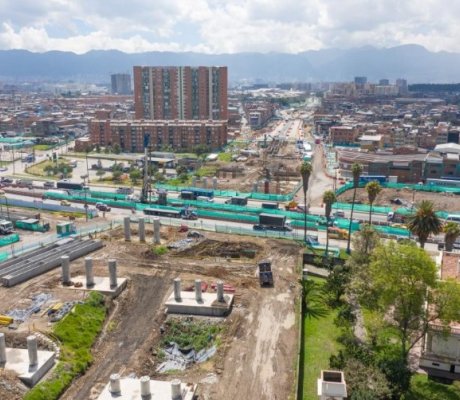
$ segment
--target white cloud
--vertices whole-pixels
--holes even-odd
[[[41,1],[15,0],[0,0],[2,23],[0,27],[0,49],[22,48],[34,51],[63,50],[81,53],[94,49],[118,49],[130,53],[150,50],[199,51],[214,53],[252,51],[266,52],[273,51],[295,52],[332,47],[350,47],[367,45],[388,46],[411,43],[420,44],[432,50],[460,51],[460,28],[457,23],[460,18],[460,2],[449,0],[265,0],[132,0],[128,2],[124,0],[53,0]]]

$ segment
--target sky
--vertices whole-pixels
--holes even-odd
[[[116,49],[130,53],[149,51],[192,51],[208,53],[265,52],[285,52],[292,53],[329,48],[347,48],[371,45],[378,47],[391,47],[404,44],[419,44],[432,51],[449,51],[460,52],[460,1],[456,0],[40,0],[0,0],[0,49],[24,49],[36,52],[53,50],[70,51],[81,54],[91,50]]]

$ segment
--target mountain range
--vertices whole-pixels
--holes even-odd
[[[112,73],[127,72],[132,73],[133,65],[226,65],[229,69],[229,79],[231,83],[244,81],[285,82],[351,81],[354,76],[367,76],[369,81],[377,81],[381,78],[395,79],[404,78],[411,83],[445,83],[460,82],[460,53],[432,52],[419,45],[404,45],[390,48],[378,48],[370,46],[348,49],[328,49],[304,52],[295,54],[281,53],[256,53],[208,54],[188,52],[159,52],[125,53],[115,50],[94,50],[81,55],[70,52],[54,51],[39,53],[22,50],[0,50],[0,80],[14,81],[35,80],[58,81],[67,80],[108,83]]]

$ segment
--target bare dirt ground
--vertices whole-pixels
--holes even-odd
[[[95,400],[108,381],[110,374],[117,372],[125,376],[131,374],[138,376],[148,375],[155,379],[168,380],[175,378],[198,384],[199,399],[289,399],[294,392],[294,370],[297,351],[297,334],[295,312],[300,293],[297,270],[300,248],[292,242],[204,233],[207,237],[198,241],[192,250],[174,250],[160,257],[151,253],[151,245],[138,243],[133,232],[133,243],[123,242],[122,233],[120,229],[101,235],[106,246],[93,254],[95,276],[107,276],[107,258],[118,259],[119,275],[129,277],[127,289],[113,302],[103,331],[93,348],[95,361],[85,375],[76,380],[61,398],[68,400]],[[236,288],[233,311],[224,321],[224,334],[216,355],[203,364],[196,364],[187,370],[161,375],[155,371],[158,363],[155,353],[161,339],[160,328],[166,318],[163,302],[172,291],[173,279],[180,276],[185,287],[198,278],[210,284],[220,279]],[[12,288],[0,288],[0,314],[14,307],[27,307],[33,294],[44,292],[53,293],[53,302],[84,298],[85,291],[65,289],[60,286],[60,270],[58,269]],[[256,262],[269,257],[273,263],[275,285],[271,288],[260,288],[256,271]],[[15,332],[5,330],[8,336],[35,330],[47,331],[52,328],[45,315],[40,313],[34,315]],[[185,238],[174,229],[162,227],[162,242]],[[81,275],[84,271],[84,260],[80,259],[71,263],[71,276]],[[15,378],[3,379],[0,375],[0,387],[10,387]],[[13,385],[18,394],[24,389]]]
[[[414,204],[423,200],[428,200],[433,202],[436,209],[446,211],[460,211],[460,203],[459,196],[450,194],[430,192],[414,191],[410,189],[388,189],[384,188],[379,194],[375,202],[375,205],[389,206],[391,204],[390,200],[398,198],[408,203],[416,202]],[[358,188],[356,196],[356,200],[360,201],[364,204],[368,204],[368,197],[364,188]],[[350,190],[338,196],[339,201],[351,202],[352,200],[353,192]]]

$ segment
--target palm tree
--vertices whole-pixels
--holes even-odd
[[[415,214],[409,217],[407,225],[412,234],[418,236],[420,243],[421,248],[423,248],[430,234],[437,234],[441,232],[442,228],[442,224],[440,219],[435,213],[434,206],[432,202],[427,200],[423,200],[417,205],[417,209]]]
[[[363,169],[362,165],[357,163],[352,164],[353,184],[353,189],[354,187],[353,194],[352,205],[350,219],[348,234],[347,245],[347,253],[350,254],[351,233],[354,208],[356,196],[356,192],[359,184],[359,179]]]
[[[326,247],[325,254],[326,252],[326,257],[328,256],[329,238],[329,231],[330,215],[332,210],[332,206],[336,201],[336,196],[334,192],[335,191],[329,190],[323,194],[323,202],[325,205],[325,214],[327,223],[326,236]]]
[[[371,181],[366,184],[365,188],[367,192],[370,206],[369,213],[369,223],[371,226],[372,218],[372,206],[377,196],[380,192],[382,189],[380,185],[377,181]]]
[[[301,166],[300,171],[300,175],[301,173],[303,187],[304,201],[304,242],[306,242],[307,236],[307,212],[308,214],[307,205],[307,194],[309,183],[309,179],[312,172],[312,167],[311,163],[307,162],[304,162]]]
[[[453,246],[456,240],[460,235],[460,225],[454,222],[449,222],[444,225],[443,230],[445,234],[445,245],[446,251],[452,252],[451,251],[453,250]]]

